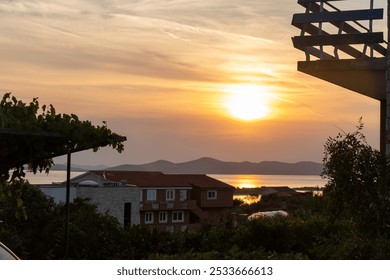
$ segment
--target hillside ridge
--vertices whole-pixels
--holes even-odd
[[[247,161],[239,162],[235,162],[223,161],[208,157],[203,157],[198,159],[186,162],[176,163],[164,160],[160,160],[144,164],[124,164],[108,168],[108,170],[125,171],[158,171],[166,173],[170,173],[183,174],[187,173],[198,174],[251,174],[274,175],[320,175],[323,169],[323,164],[310,161],[302,161],[294,163],[290,163],[275,161],[271,161],[251,162]]]

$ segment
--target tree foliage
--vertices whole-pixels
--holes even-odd
[[[264,218],[237,224],[229,223],[214,226],[206,225],[198,231],[188,231],[176,233],[161,232],[154,228],[137,225],[123,227],[111,216],[97,212],[97,207],[84,200],[76,199],[71,205],[69,258],[74,259],[390,259],[390,188],[389,159],[368,145],[362,132],[363,125],[360,121],[356,131],[349,133],[340,133],[334,138],[329,138],[325,144],[324,167],[323,176],[328,179],[324,197],[310,197],[300,202],[300,206],[293,206],[288,217]],[[63,204],[55,204],[27,182],[20,178],[13,181],[11,185],[0,181],[0,201],[3,211],[0,211],[0,239],[25,259],[62,259],[64,255],[65,236],[63,223],[65,208]],[[240,205],[236,205],[243,211],[248,209]],[[45,128],[41,130],[59,132]]]
[[[8,178],[9,170],[14,169],[14,178],[23,176],[23,166],[27,163],[33,172],[44,171],[48,172],[53,163],[52,158],[58,156],[79,151],[91,149],[95,151],[104,146],[110,146],[119,152],[123,152],[126,137],[113,133],[107,126],[106,122],[99,126],[95,126],[89,121],[81,121],[76,114],[65,114],[57,113],[53,106],[39,105],[38,98],[34,98],[30,103],[25,103],[9,93],[5,93],[0,103],[0,173],[3,178]]]
[[[6,182],[0,182],[0,203],[1,207],[0,216],[0,240],[12,247],[17,254],[22,258],[48,259],[54,257],[53,250],[53,246],[56,242],[55,233],[58,227],[62,222],[63,218],[55,215],[56,206],[53,200],[47,197],[37,188],[32,186],[26,180],[18,179],[9,184]]]
[[[329,199],[329,203],[332,214],[336,217],[347,217],[352,218],[367,229],[375,229],[381,231],[390,226],[390,186],[390,163],[389,158],[372,148],[366,141],[365,137],[362,132],[363,124],[360,120],[356,130],[351,133],[340,133],[334,138],[329,138],[325,144],[324,169],[322,176],[328,179],[325,191]]]
[[[74,259],[268,259],[390,259],[390,238],[385,234],[373,235],[363,231],[354,220],[342,218],[335,220],[324,211],[318,211],[318,205],[302,205],[310,216],[292,213],[288,217],[266,218],[244,222],[234,226],[229,223],[214,226],[206,225],[199,230],[174,233],[160,232],[155,228],[138,225],[122,227],[113,217],[97,212],[97,207],[84,200],[78,199],[71,203],[69,258]],[[14,213],[17,206],[11,196],[0,196],[0,203],[4,210],[0,214],[0,239],[24,259],[63,259],[65,240],[63,220],[65,209],[63,204],[55,204],[27,182],[20,184],[17,190],[23,200],[28,219],[15,219]],[[14,192],[15,188],[3,186],[0,193]],[[320,196],[312,199],[319,200]]]

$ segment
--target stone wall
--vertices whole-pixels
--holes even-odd
[[[97,205],[99,213],[107,213],[118,219],[119,223],[123,225],[125,216],[125,203],[131,203],[131,223],[132,225],[140,223],[139,207],[140,195],[141,190],[136,187],[123,186],[117,187],[108,187],[77,187],[77,197],[89,199],[93,204]]]

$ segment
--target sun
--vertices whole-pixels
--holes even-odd
[[[263,119],[270,115],[271,111],[271,94],[263,87],[255,85],[245,85],[242,84],[238,85],[230,85],[225,88],[226,95],[224,100],[223,105],[230,115],[240,120],[247,121],[252,121],[256,120]]]

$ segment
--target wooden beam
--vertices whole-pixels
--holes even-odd
[[[361,32],[361,30],[357,29],[348,23],[346,23],[344,22],[342,26],[340,26],[340,22],[336,21],[337,22],[329,22],[333,25],[339,28],[341,27],[343,32],[348,33],[352,33]],[[330,11],[325,8],[322,8],[321,10],[321,6],[315,3],[314,3],[308,7],[309,11],[313,13],[321,13],[319,12],[326,13],[330,13]],[[367,31],[369,31],[369,28],[366,27],[357,22],[354,22],[357,24],[363,29]]]
[[[355,58],[361,58],[368,57],[359,50],[356,49],[351,46],[347,45],[342,45],[344,46],[338,46],[339,50],[340,50]],[[313,35],[315,35],[319,34],[319,28],[316,26],[312,24],[307,24],[306,28],[305,29],[306,33]],[[375,51],[384,56],[386,55],[386,48],[382,46],[379,44],[375,44],[371,45]],[[330,35],[327,31],[322,31],[322,35]]]
[[[298,0],[298,4],[304,5],[306,4],[320,2],[325,2],[340,1],[345,1],[343,0]]]
[[[336,58],[336,57],[329,54],[325,52],[321,52],[321,50],[317,48],[313,47],[302,47],[304,48],[299,48],[300,50],[313,56],[324,60],[335,60]]]
[[[368,56],[357,49],[349,45],[340,45],[342,46],[337,46],[339,51],[341,51],[355,58],[368,58]],[[315,35],[319,34],[319,27],[312,24],[307,24],[305,29],[306,33],[313,35]],[[324,31],[322,31],[322,35],[330,35],[328,32]],[[297,48],[299,49],[303,51],[305,50],[302,48]]]
[[[292,25],[302,29],[303,24],[309,23],[330,22],[358,21],[359,20],[370,20],[383,19],[383,9],[374,9],[372,10],[368,9],[366,10],[339,11],[333,12],[326,12],[306,13],[294,14],[293,16]]]
[[[44,131],[35,130],[37,131],[20,129],[6,128],[0,128],[0,134],[12,135],[27,136],[31,136],[50,137],[65,137],[61,133]]]
[[[383,32],[374,32],[372,33],[348,34],[326,35],[299,36],[294,37],[292,38],[294,47],[299,48],[310,46],[334,46],[356,44],[367,44],[369,45],[377,43],[383,43]]]
[[[352,33],[361,33],[361,30],[358,29],[346,22],[341,22],[335,21],[329,23],[340,29],[341,27],[341,31],[347,33],[347,34]],[[384,56],[386,56],[386,48],[379,44],[372,44],[371,46],[375,51]],[[308,6],[309,10],[310,11],[314,13],[318,13],[321,11],[321,7],[318,3],[314,3],[318,1],[313,1],[311,5]],[[310,34],[318,34],[318,27],[314,30],[312,25],[311,27],[308,23],[305,31]],[[323,8],[322,11],[324,13],[330,12],[327,9]],[[358,57],[347,52],[345,53],[347,53],[353,57],[358,58]],[[364,28],[364,30],[368,31],[369,29],[368,28]],[[325,31],[322,31],[323,34],[325,34]],[[309,30],[312,29],[312,31]]]

